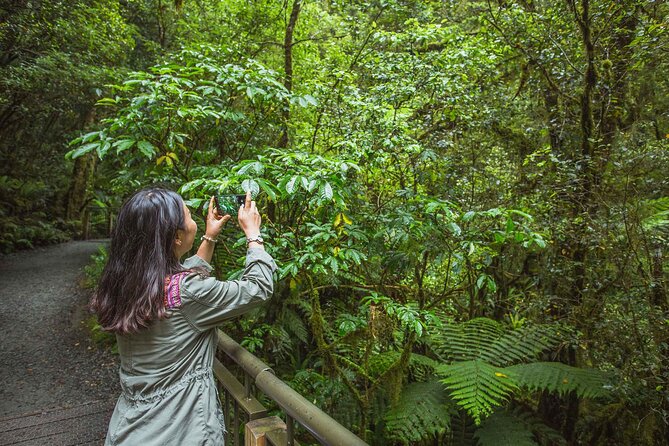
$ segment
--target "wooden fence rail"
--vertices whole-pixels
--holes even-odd
[[[236,363],[243,372],[243,383],[217,359],[214,364],[214,372],[223,396],[222,402],[227,430],[226,444],[242,446],[240,435],[242,423],[244,423],[244,446],[294,446],[298,445],[294,438],[294,422],[305,428],[321,445],[336,446],[368,446],[362,440],[275,376],[271,368],[242,347],[219,329],[218,334],[218,350]],[[268,411],[254,395],[253,388],[257,389],[277,404],[286,415],[285,421],[277,417],[268,415]]]

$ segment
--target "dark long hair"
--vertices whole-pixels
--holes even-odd
[[[178,229],[185,229],[184,205],[181,197],[175,192],[159,187],[154,187],[138,191],[124,203],[120,210],[115,228],[112,235],[108,261],[103,271],[99,285],[91,301],[91,308],[98,316],[98,320],[103,329],[120,334],[136,333],[143,328],[148,327],[152,321],[164,318],[166,312],[163,301],[165,279],[170,275],[183,270],[174,252],[174,243]]]

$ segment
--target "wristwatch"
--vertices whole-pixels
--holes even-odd
[[[257,236],[247,238],[247,244],[251,243],[252,242],[256,242],[260,244],[263,244],[264,240],[261,235],[257,235]]]

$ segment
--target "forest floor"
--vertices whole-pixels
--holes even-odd
[[[118,359],[107,348],[99,346],[92,340],[86,322],[89,316],[86,307],[90,293],[79,286],[84,267],[103,241],[76,241],[54,246],[16,253],[0,257],[0,340],[0,421],[26,416],[76,408],[86,404],[94,404],[98,407],[113,408],[113,404],[120,392],[118,373]]]

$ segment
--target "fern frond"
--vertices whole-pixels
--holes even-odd
[[[304,314],[305,320],[309,320],[312,315],[312,309],[308,299],[291,299],[285,303],[292,305],[296,307]]]
[[[640,202],[640,213],[642,218],[646,219],[651,218],[655,215],[669,212],[669,197],[659,197],[661,198],[654,199],[644,200]]]
[[[477,441],[474,435],[477,427],[471,417],[467,416],[465,412],[459,410],[458,414],[453,416],[451,420],[451,428],[449,446],[477,446]]]
[[[494,407],[500,406],[507,399],[508,395],[517,389],[516,384],[504,371],[481,360],[473,360],[454,363],[449,365],[442,365],[436,371],[444,377],[441,381],[448,388],[450,395],[474,420],[476,424],[480,424],[481,420],[493,412]]]
[[[502,325],[495,321],[487,318],[477,318],[460,324],[445,324],[441,330],[432,337],[432,345],[433,349],[443,360],[448,362],[455,361],[467,361],[479,358],[483,355],[488,356],[495,355],[490,349],[491,345],[502,336],[504,332]]]
[[[537,441],[541,444],[549,444],[557,446],[565,446],[566,442],[560,433],[545,424],[533,414],[525,411],[520,408],[516,408],[512,410],[501,410],[494,413],[484,421],[475,433],[479,446],[496,446],[537,445]]]
[[[523,421],[507,411],[497,411],[487,418],[476,431],[474,435],[478,440],[478,446],[537,446],[533,433]]]
[[[415,382],[423,382],[427,381],[435,374],[435,370],[440,366],[440,363],[426,356],[414,353],[411,353],[409,364],[410,381]]]
[[[663,197],[653,200],[646,200],[641,202],[642,226],[647,230],[665,230],[669,229],[669,197]]]
[[[527,325],[512,331],[505,331],[504,327],[499,323],[487,318],[478,318],[459,324],[448,324],[432,337],[431,344],[433,351],[442,359],[447,362],[470,361],[474,359],[478,359],[497,366],[503,366],[517,362],[523,362],[535,359],[544,351],[557,345],[560,341],[559,327],[551,325]]]
[[[545,390],[563,395],[574,390],[580,398],[595,398],[605,396],[610,393],[610,384],[605,374],[599,370],[579,368],[555,362],[538,362],[526,364],[518,364],[506,368],[502,371],[511,376],[518,385],[529,390]]]
[[[492,364],[502,366],[518,362],[522,362],[534,360],[543,352],[558,345],[562,339],[559,326],[549,325],[528,325],[512,331],[507,332],[492,344],[489,351],[493,353],[492,355],[485,355],[480,358]]]
[[[478,359],[497,366],[504,366],[512,363],[532,360],[537,358],[540,353],[559,344],[561,339],[559,326],[549,325],[527,325],[513,331],[506,331],[500,323],[487,318],[478,318],[459,324],[448,324],[432,337],[431,345],[436,354],[442,359],[448,362],[454,362]]]
[[[299,315],[289,308],[285,306],[282,310],[280,318],[281,323],[286,331],[294,335],[298,339],[302,342],[306,344],[308,343],[308,332],[305,324],[302,320]]]
[[[545,424],[536,414],[524,411],[520,408],[516,408],[511,411],[513,416],[522,421],[534,434],[536,440],[543,445],[548,444],[554,446],[566,446],[566,441],[561,433]]]
[[[447,432],[450,426],[450,420],[453,409],[447,405],[449,401],[443,385],[436,381],[430,381],[421,383],[413,383],[406,386],[403,391],[397,404],[389,410],[385,417],[387,438],[405,444],[409,444],[432,439]]]

